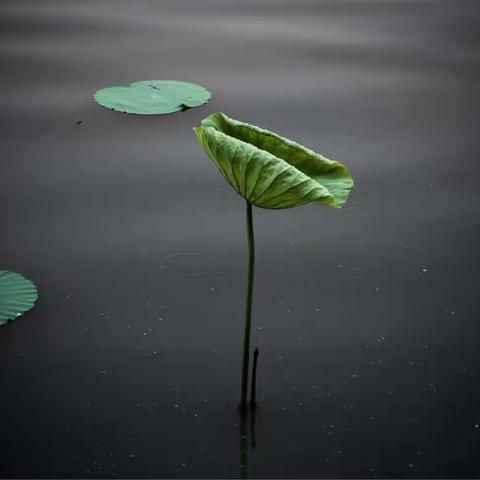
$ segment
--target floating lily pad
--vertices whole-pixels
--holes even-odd
[[[201,86],[196,84],[185,82],[169,80],[152,80],[148,81],[141,81],[133,83],[127,86],[115,86],[102,89],[97,91],[94,96],[95,101],[103,107],[125,113],[149,115],[158,114],[166,114],[184,110],[202,105],[208,102],[211,98],[211,94],[208,90]]]
[[[18,318],[26,312],[32,309],[38,297],[38,293],[34,284],[20,274],[5,270],[0,270],[0,326],[10,321]]]

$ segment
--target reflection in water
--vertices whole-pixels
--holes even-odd
[[[248,434],[250,434],[250,446],[252,451],[256,449],[255,421],[256,417],[256,379],[259,351],[256,347],[253,355],[252,378],[250,400],[250,409],[244,408],[240,408],[240,478],[248,478]],[[248,416],[250,420],[250,432],[248,432]]]
[[[251,403],[250,409],[240,409],[240,414],[240,478],[248,478],[248,438],[250,435],[250,447],[253,452],[256,448],[255,422],[256,410],[256,405]],[[248,424],[250,427],[250,431],[248,431]],[[247,422],[249,418],[250,422]]]
[[[248,462],[247,439],[247,411],[242,409],[241,408],[240,433],[240,478],[248,478]]]
[[[254,405],[255,407],[256,399],[256,380],[257,368],[259,352],[258,348],[255,348],[253,355],[252,379],[251,382],[251,396],[250,403],[253,409]]]
[[[252,403],[250,413],[250,428],[251,442],[251,446],[252,450],[256,450],[256,442],[255,427],[255,423],[256,405]]]

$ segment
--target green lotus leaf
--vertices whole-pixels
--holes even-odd
[[[94,96],[95,101],[101,106],[121,112],[125,113],[151,115],[156,114],[164,114],[171,113],[199,106],[208,102],[211,98],[211,94],[208,90],[201,86],[196,84],[186,82],[167,80],[151,80],[149,81],[141,81],[133,83],[127,86],[115,86],[102,89],[97,91]]]
[[[201,122],[201,126],[194,129],[200,144],[235,191],[256,207],[271,209],[279,209],[297,207],[311,202],[339,208],[345,203],[353,185],[353,181],[346,167],[339,162],[330,160],[303,146],[269,131],[230,118],[219,112],[208,117]]]
[[[10,321],[18,318],[33,307],[38,297],[38,293],[34,284],[20,274],[5,270],[0,270],[0,326]]]

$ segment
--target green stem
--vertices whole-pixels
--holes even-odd
[[[248,376],[249,370],[249,353],[250,347],[251,325],[252,300],[253,296],[254,265],[255,261],[255,252],[254,235],[252,215],[252,205],[247,201],[246,217],[247,223],[248,257],[248,274],[246,298],[245,326],[244,335],[242,370],[241,396],[240,403],[240,408],[245,409],[247,405]]]

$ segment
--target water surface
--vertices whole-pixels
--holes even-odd
[[[4,0],[0,7],[0,132],[0,267],[21,272],[39,284],[40,299],[34,311],[0,331],[1,410],[0,475],[4,477],[235,477],[246,471],[251,477],[478,477],[480,473],[480,367],[478,310],[479,162],[478,158],[480,9],[476,1],[230,0],[44,1]],[[254,209],[257,249],[253,344],[260,347],[256,449],[248,448],[248,466],[240,467],[240,426],[236,406],[239,391],[246,255],[244,202],[234,194],[198,146],[191,128],[217,110],[280,133],[348,165],[357,183],[348,207],[340,211],[314,206],[275,212]],[[100,87],[158,78],[192,81],[207,86],[215,95],[208,106],[173,115],[150,117],[120,115],[94,105],[91,94]]]

